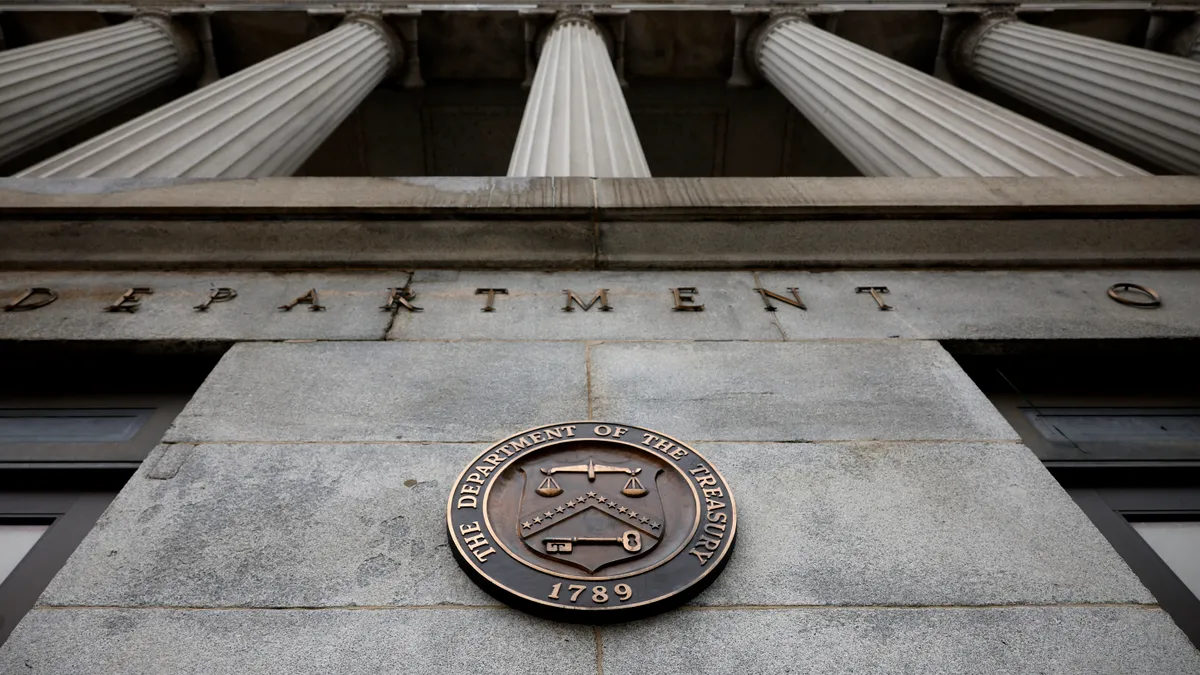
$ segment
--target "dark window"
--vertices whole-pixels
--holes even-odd
[[[183,355],[91,348],[85,345],[66,348],[0,343],[0,363],[4,364],[4,376],[0,381],[0,643],[4,642],[139,465],[156,444],[219,357],[220,350]]]
[[[963,366],[1116,550],[1195,645],[1200,646],[1200,383],[1200,345],[1190,341],[1155,343],[1113,341],[1107,345],[1085,344],[1064,347],[1042,345],[1019,355],[958,355]],[[1006,352],[1005,346],[989,345],[988,350]],[[1008,350],[1025,349],[1014,343]]]

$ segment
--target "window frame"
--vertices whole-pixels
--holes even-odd
[[[52,519],[50,525],[6,578],[0,584],[0,644],[4,643],[18,623],[35,605],[39,597],[93,527],[104,511],[117,495],[117,489],[70,491],[0,491],[0,521],[11,519]]]
[[[178,394],[136,395],[115,394],[99,395],[51,397],[47,396],[0,396],[0,410],[73,410],[154,409],[132,437],[126,441],[81,442],[61,441],[0,441],[0,464],[15,462],[35,464],[62,462],[68,463],[89,462],[140,462],[152,451],[189,400],[190,396]]]
[[[1152,594],[1160,605],[1195,645],[1200,646],[1200,600],[1130,524],[1131,520],[1200,520],[1200,484],[1190,486],[1137,487],[1096,485],[1090,486],[1064,486],[1069,494]]]
[[[1172,397],[1076,396],[1061,395],[993,393],[988,396],[997,409],[1039,459],[1049,464],[1061,462],[1077,465],[1081,462],[1125,462],[1148,463],[1200,462],[1200,438],[1195,444],[1154,441],[1132,441],[1091,442],[1082,447],[1076,442],[1073,448],[1045,437],[1025,415],[1025,411],[1053,411],[1122,410],[1132,412],[1200,412],[1200,399]]]

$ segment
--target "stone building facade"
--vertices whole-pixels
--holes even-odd
[[[621,5],[180,1],[0,3],[0,363],[0,617],[0,673],[230,672],[893,673],[1200,673],[1200,396],[1194,395],[1200,321],[1200,6],[1187,3],[629,3]],[[566,420],[614,420],[660,430],[694,445],[721,468],[739,504],[738,547],[721,578],[689,604],[652,618],[616,625],[558,624],[503,607],[456,566],[446,542],[445,503],[458,471],[489,445],[523,429]]]

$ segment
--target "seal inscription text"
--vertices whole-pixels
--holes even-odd
[[[705,588],[721,571],[733,547],[736,529],[736,509],[731,492],[718,470],[691,447],[662,433],[630,425],[594,421],[561,423],[524,431],[489,448],[465,469],[454,486],[448,504],[449,535],[457,562],[479,585],[498,599],[527,611],[564,620],[590,622],[629,620],[685,602]]]

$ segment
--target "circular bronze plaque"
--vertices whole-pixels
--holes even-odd
[[[695,596],[720,573],[735,542],[736,510],[730,489],[714,466],[692,448],[662,433],[629,425],[592,421],[559,423],[524,431],[489,448],[466,468],[455,483],[448,505],[449,534],[458,563],[483,589],[504,602],[527,611],[562,620],[589,622],[627,620],[675,606]]]

